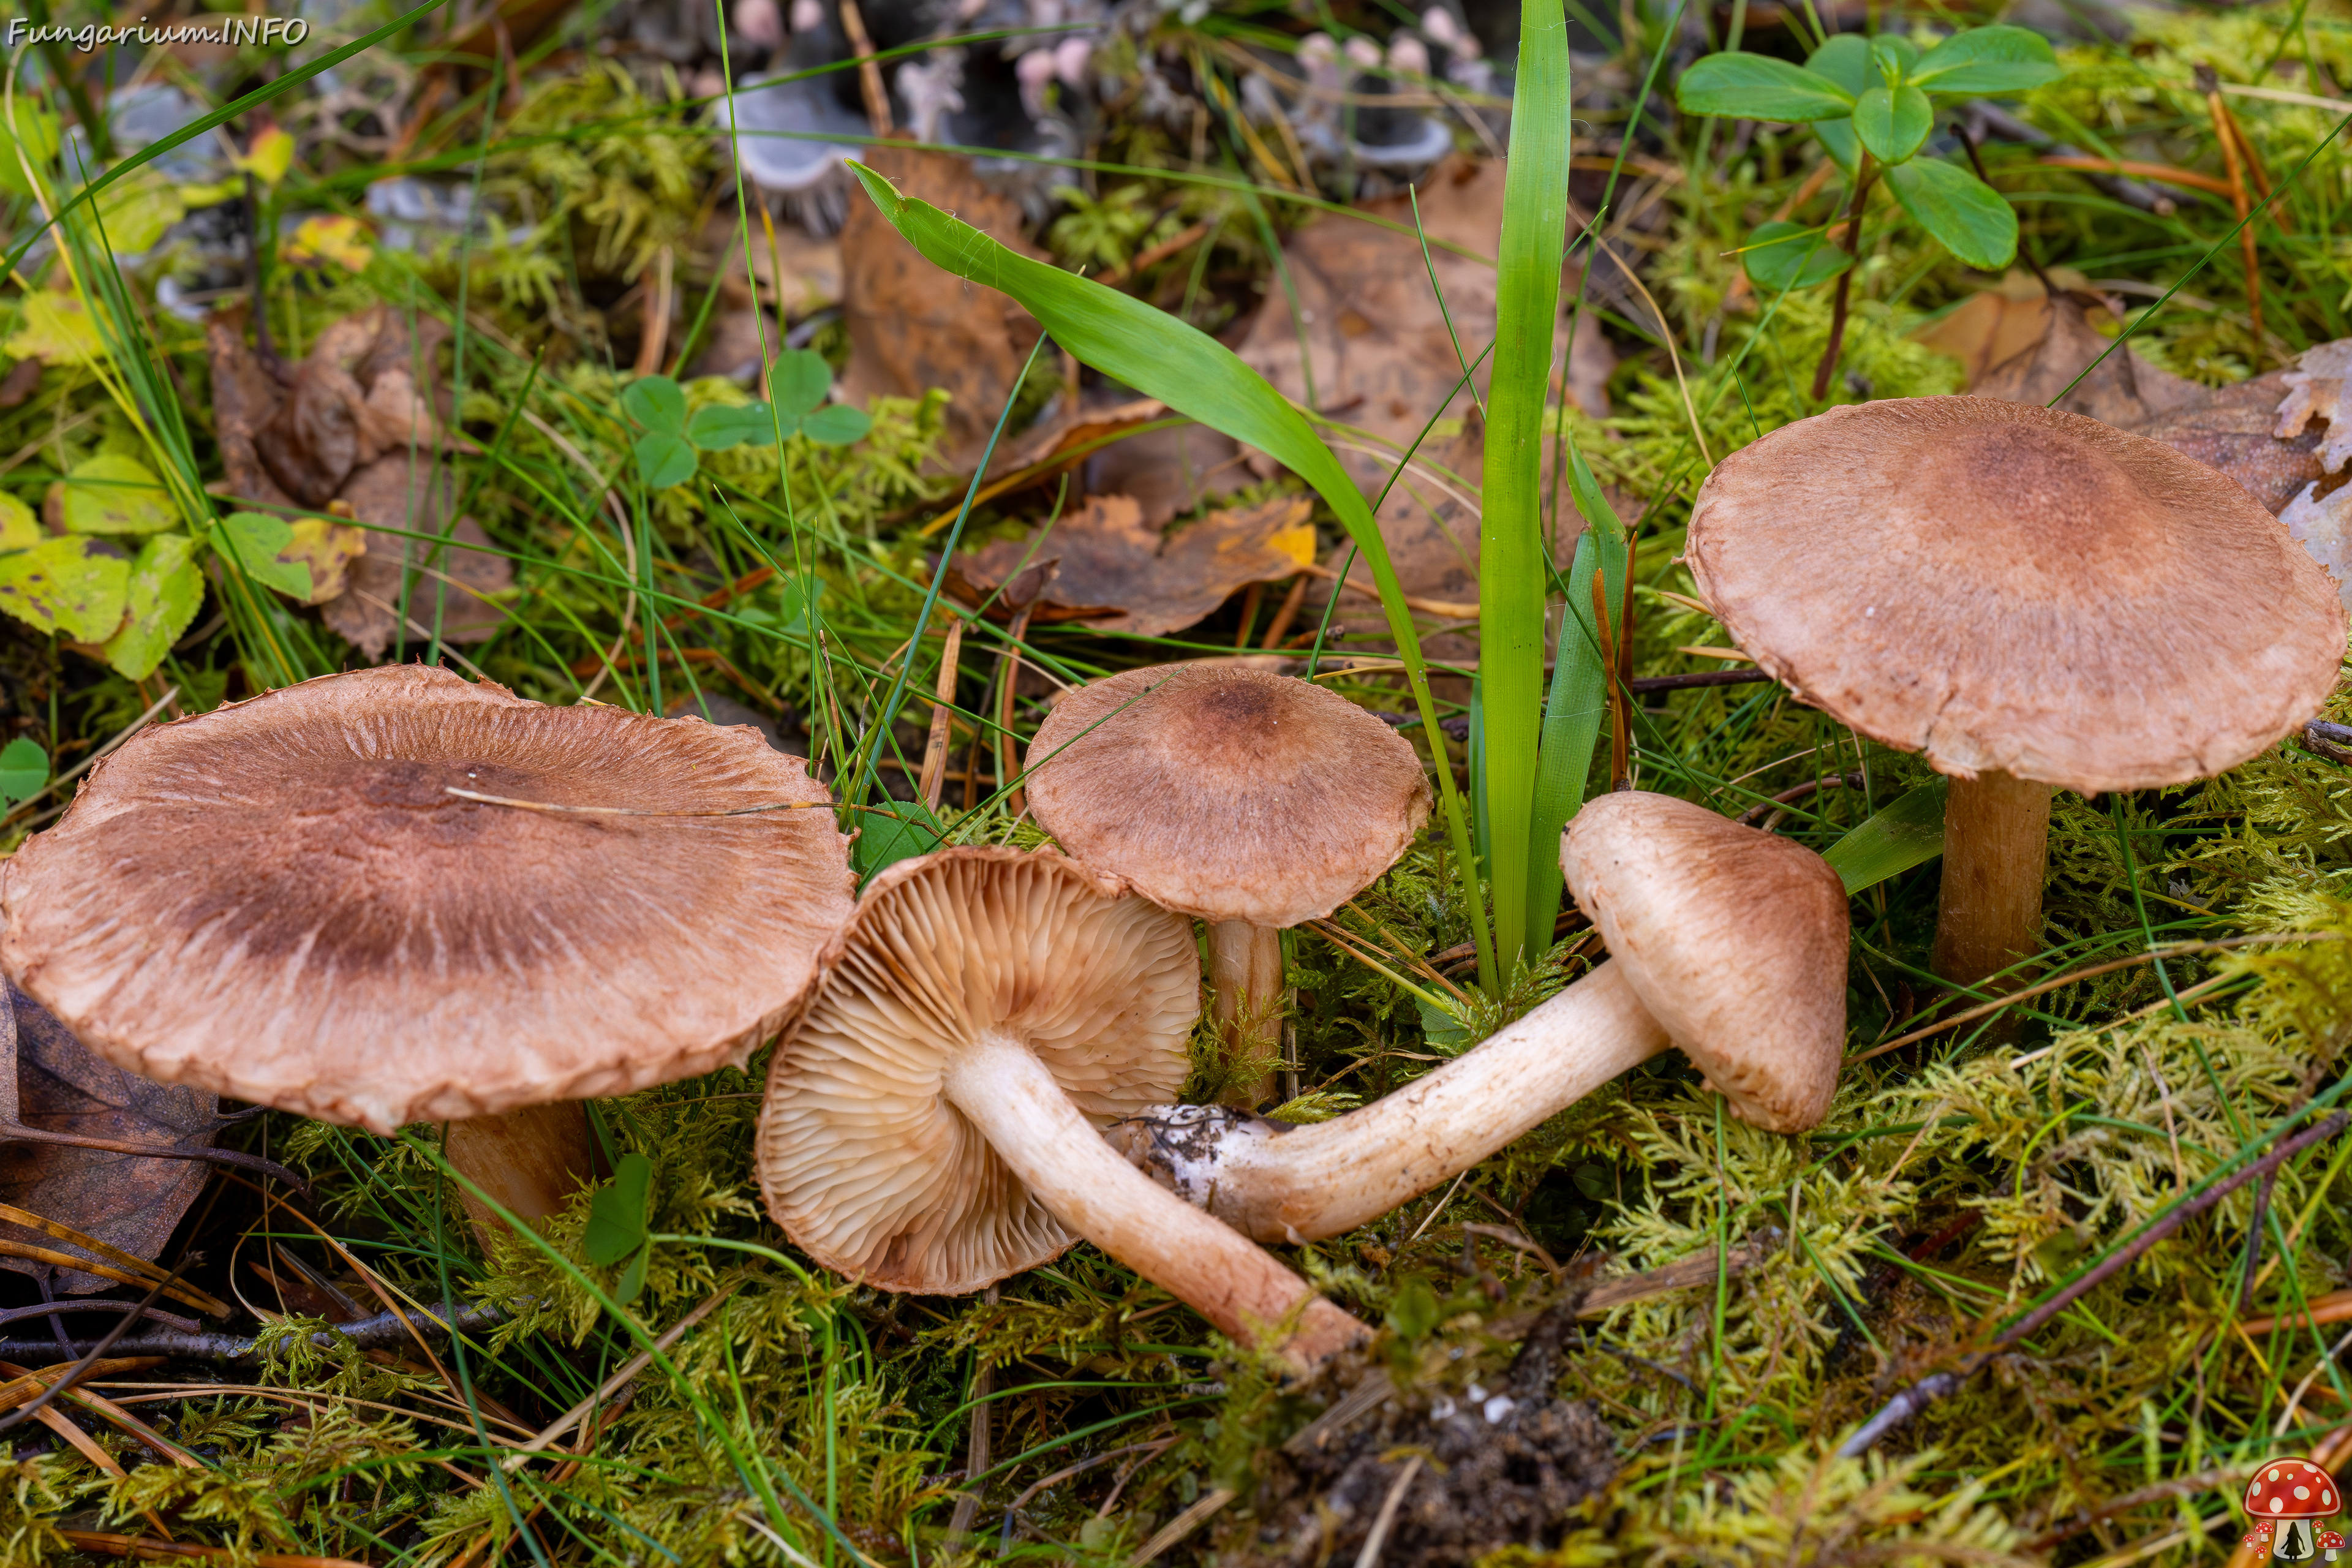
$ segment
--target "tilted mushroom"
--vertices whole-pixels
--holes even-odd
[[[754,732],[594,706],[550,708],[437,668],[397,665],[311,680],[142,732],[93,769],[61,822],[30,840],[0,872],[0,963],[89,1047],[127,1070],[385,1134],[408,1122],[451,1121],[450,1160],[525,1220],[553,1213],[592,1165],[581,1097],[615,1095],[737,1063],[774,1032],[814,974],[816,951],[851,910],[845,842],[800,761],[767,748]],[[537,811],[459,798],[451,788],[586,811]]]
[[[1688,560],[1702,595],[1741,647],[1805,701],[1950,775],[1935,967],[1939,976],[1971,986],[2038,950],[2051,789],[2135,790],[2207,778],[2244,762],[2313,717],[2332,688],[2346,647],[2345,610],[2324,570],[2238,484],[2162,444],[2041,406],[1975,397],[1932,397],[1845,405],[1780,428],[1724,460],[1702,487],[1689,528]]]
[[[1187,1073],[1186,1040],[1198,1009],[1198,957],[1188,922],[1055,852],[960,847],[898,863],[877,877],[822,956],[822,978],[772,1060],[754,1160],[768,1208],[801,1248],[827,1268],[885,1290],[966,1293],[1053,1259],[1082,1237],[1193,1307],[1227,1335],[1273,1347],[1305,1367],[1363,1338],[1365,1328],[1250,1242],[1156,1186],[1105,1144],[1097,1126],[1174,1093]]]
[[[1153,903],[1208,921],[1215,1013],[1237,1058],[1272,1059],[1278,1050],[1278,1002],[1284,976],[1279,930],[1327,915],[1395,864],[1428,817],[1432,793],[1412,747],[1362,709],[1308,682],[1242,667],[1176,664],[1126,671],[1065,694],[1040,727],[1028,752],[1026,789],[1038,821],[1081,862],[1124,879]]]
[[[1372,1104],[1322,1123],[1293,1126],[1215,1108],[1173,1107],[1148,1112],[1113,1128],[1112,1142],[1150,1174],[1247,1235],[1266,1241],[1309,1241],[1354,1228],[1472,1167],[1616,1076],[1675,1044],[1698,1065],[1734,1116],[1779,1132],[1817,1126],[1831,1104],[1843,1047],[1849,913],[1840,878],[1812,851],[1670,796],[1620,791],[1585,805],[1563,837],[1561,861],[1570,888],[1606,941],[1612,959],[1467,1053]]]

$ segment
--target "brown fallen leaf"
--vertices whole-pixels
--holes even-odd
[[[202,1160],[147,1157],[116,1151],[9,1138],[12,1128],[182,1149],[207,1146],[224,1122],[214,1094],[185,1086],[165,1086],[124,1072],[83,1048],[60,1022],[11,984],[6,984],[7,1006],[0,1008],[0,1201],[76,1230],[141,1258],[158,1258],[207,1180],[211,1168]],[[40,1277],[55,1274],[58,1287],[69,1294],[85,1294],[115,1288],[117,1281],[25,1258],[0,1256],[0,1267]],[[46,1233],[0,1221],[0,1235],[98,1262],[104,1258]]]
[[[1240,510],[1218,510],[1166,536],[1145,523],[1139,505],[1126,496],[1097,496],[1076,513],[1063,517],[1043,539],[1001,540],[950,564],[948,586],[964,602],[977,605],[1010,575],[1046,559],[1058,561],[1058,572],[1033,613],[1039,622],[1087,620],[1097,629],[1156,637],[1195,625],[1245,584],[1289,578],[1312,563],[1315,545],[1311,503],[1303,497],[1278,497]]]
[[[855,202],[840,236],[843,314],[853,353],[841,382],[843,395],[861,405],[880,395],[913,396],[936,386],[950,393],[940,458],[946,468],[967,472],[976,464],[1040,331],[1026,312],[995,291],[954,278],[923,258],[868,202]],[[978,182],[967,158],[880,143],[870,150],[869,163],[906,195],[934,204],[1025,257],[1043,258],[1023,237],[1019,205]]]
[[[2209,390],[2200,401],[2123,427],[2166,444],[2233,478],[2272,513],[2279,514],[2322,473],[2322,430],[2298,427],[2283,437],[2280,406],[2296,390],[2287,382],[2293,372],[2273,372],[2229,386]]]
[[[1462,372],[1454,337],[1458,333],[1462,356],[1475,361],[1495,333],[1496,270],[1432,244],[1427,265],[1415,237],[1334,215],[1298,228],[1283,252],[1303,320],[1317,405],[1334,417],[1403,446],[1448,402]],[[1496,248],[1503,210],[1504,172],[1500,163],[1457,162],[1441,166],[1421,189],[1420,216],[1427,235],[1492,257]],[[1286,395],[1306,401],[1307,379],[1301,373],[1301,336],[1284,289],[1271,288],[1238,353]],[[1597,417],[1609,413],[1604,386],[1616,360],[1597,325],[1588,320],[1568,353],[1567,391],[1578,406]],[[1334,447],[1368,494],[1377,492],[1393,458],[1349,448],[1343,434],[1334,437]],[[1402,196],[1366,204],[1364,210],[1411,227],[1412,209]],[[1576,272],[1564,268],[1562,318],[1554,342],[1568,343],[1567,307],[1575,296]],[[1444,289],[1452,332],[1430,284],[1431,267]],[[1456,413],[1472,407],[1465,395],[1452,401]],[[1480,367],[1475,385],[1486,386],[1489,369]],[[1473,468],[1465,474],[1475,486],[1483,476]]]
[[[281,509],[293,501],[263,466],[257,449],[257,433],[276,416],[284,391],[263,367],[245,342],[247,307],[241,302],[214,311],[205,321],[215,433],[223,458],[226,493],[238,500]]]
[[[413,339],[404,318],[380,305],[341,319],[326,329],[296,372],[293,383],[273,415],[254,430],[254,445],[262,465],[289,495],[308,507],[324,506],[352,471],[397,448],[435,444],[437,423],[434,409],[417,388],[416,374],[437,374],[437,349],[447,332],[436,319],[424,317]]]
[[[507,557],[489,552],[488,537],[470,516],[459,517],[450,531],[450,547],[403,535],[440,533],[456,498],[456,477],[448,466],[399,453],[378,459],[352,474],[337,498],[360,525],[394,532],[371,532],[368,552],[350,562],[344,592],[320,606],[324,622],[373,661],[381,661],[396,638],[404,581],[407,590],[407,643],[430,637],[437,602],[441,641],[464,646],[488,640],[505,621],[504,611],[488,597],[513,585],[512,563]]]
[[[2062,294],[2048,301],[2048,328],[2034,342],[1991,367],[1969,388],[1975,395],[2046,405],[2066,393],[2056,406],[2123,428],[2131,428],[2165,414],[2202,403],[2209,389],[2154,366],[2127,346],[2109,354],[2114,341],[2093,329],[2085,306],[2073,295]],[[2083,372],[2095,361],[2099,363],[2086,376]],[[2105,316],[2105,305],[2095,306]]]
[[[2295,367],[2281,374],[2281,381],[2290,391],[2277,407],[2277,422],[2272,434],[2282,439],[2303,436],[2310,420],[2316,416],[2330,426],[2317,452],[2321,467],[2327,475],[2342,472],[2352,450],[2352,402],[2347,400],[2347,379],[2352,379],[2352,338],[2317,345],[2299,357]]]
[[[1976,388],[1992,369],[2038,344],[2050,329],[2051,312],[2047,294],[2040,281],[2024,269],[2012,268],[1994,286],[1976,293],[1961,305],[1913,334],[1914,342],[1962,362],[1969,387]],[[2058,268],[2051,276],[2062,289],[2088,291],[2088,280],[2070,269]]]

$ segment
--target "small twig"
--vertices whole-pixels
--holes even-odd
[[[0,1417],[0,1432],[8,1431],[47,1408],[59,1395],[89,1374],[96,1363],[123,1339],[129,1330],[178,1279],[190,1261],[202,1255],[191,1254],[152,1286],[133,1312],[125,1315],[60,1377],[51,1379],[37,1396]]]
[[[1415,1454],[1409,1457],[1385,1498],[1356,1561],[1355,1568],[1372,1568],[1379,1559],[1381,1550],[1406,1493],[1418,1474],[1423,1461],[1422,1454]]]
[[[1753,826],[1778,814],[1778,808],[1802,799],[1819,790],[1838,787],[1860,788],[1864,782],[1862,775],[1856,773],[1832,775],[1806,781],[1773,795],[1751,807],[1737,819],[1741,825]]]
[[[1862,262],[1861,239],[1867,196],[1877,172],[1874,161],[1866,152],[1862,153],[1862,170],[1855,184],[1845,224],[1844,245],[1853,263],[1838,274],[1830,334],[1812,384],[1811,396],[1815,404],[1824,401],[1842,351],[1843,340],[1849,317],[1852,281]]]
[[[1132,1561],[1131,1568],[1141,1568],[1181,1542],[1209,1517],[1234,1500],[1240,1494],[1234,1489],[1220,1486],[1201,1496],[1199,1500],[1180,1513],[1150,1539]]]
[[[1633,679],[1624,684],[1634,693],[1740,684],[1769,682],[1776,678],[1756,668],[1694,672],[1667,676]]]
[[[505,1321],[505,1310],[491,1305],[473,1305],[453,1310],[446,1302],[432,1314],[413,1309],[405,1313],[388,1311],[310,1335],[310,1343],[331,1353],[340,1342],[363,1349],[395,1349],[426,1327],[448,1333],[452,1321],[459,1332],[470,1332]],[[87,1356],[94,1346],[104,1346],[124,1356],[164,1356],[178,1359],[257,1364],[263,1358],[258,1339],[224,1333],[163,1333],[135,1340],[68,1342],[62,1354]],[[62,1353],[53,1342],[0,1342],[0,1358],[34,1364],[54,1364]],[[125,1325],[137,1320],[126,1317]]]
[[[200,1332],[203,1327],[199,1321],[170,1313],[153,1306],[110,1300],[78,1300],[40,1303],[0,1311],[0,1325],[27,1319],[46,1318],[55,1314],[82,1311],[112,1311],[152,1320],[184,1332]]]
[[[1970,163],[1979,181],[1990,189],[1994,187],[1979,154],[1978,143],[1960,119],[1954,118],[1952,128],[1967,153]],[[2031,247],[2024,244],[2021,236],[2016,252],[2043,288],[2047,298],[2054,301],[2062,291],[2053,282],[2035,257]]]
[[[2284,1140],[2269,1152],[2184,1201],[2000,1334],[1987,1350],[1974,1354],[1955,1371],[1935,1373],[1896,1394],[1838,1448],[1840,1458],[1860,1458],[1885,1436],[1937,1400],[1957,1391],[1967,1380],[2001,1352],[2033,1334],[2070,1306],[2241,1186],[2265,1178],[2304,1151],[2340,1133],[2352,1120],[2352,1112],[2339,1110],[2295,1136]]]

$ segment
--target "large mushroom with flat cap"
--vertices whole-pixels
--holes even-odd
[[[1672,797],[1628,790],[1587,804],[1563,835],[1561,860],[1571,891],[1606,940],[1611,960],[1461,1057],[1370,1105],[1323,1122],[1300,1127],[1213,1107],[1160,1107],[1115,1127],[1114,1142],[1153,1178],[1258,1240],[1301,1242],[1338,1234],[1366,1223],[1471,1168],[1609,1080],[1674,1045],[1699,1067],[1733,1116],[1776,1132],[1805,1131],[1822,1121],[1833,1097],[1843,1046],[1849,920],[1838,875],[1813,851]]]
[[[1271,1060],[1279,1049],[1280,930],[1327,915],[1395,864],[1427,819],[1433,796],[1413,748],[1364,710],[1307,681],[1238,666],[1174,665],[1128,670],[1063,695],[1039,729],[1028,752],[1027,795],[1038,821],[1080,861],[1125,879],[1153,903],[1208,921],[1214,1010],[1236,1059]]]
[[[1950,775],[1935,970],[1971,987],[2038,950],[2051,790],[2134,791],[2206,778],[2242,763],[2310,719],[2333,687],[2346,647],[2346,613],[2326,572],[2236,483],[2166,446],[2069,413],[1999,400],[1952,395],[1841,406],[1779,429],[1721,462],[1701,489],[1689,530],[1688,560],[1702,595],[1741,647],[1804,701]]]
[[[817,951],[851,909],[846,849],[821,786],[754,732],[594,706],[547,707],[437,668],[398,665],[315,679],[142,732],[93,769],[60,823],[31,839],[0,871],[0,964],[91,1049],[126,1070],[384,1134],[412,1121],[451,1121],[451,1162],[526,1220],[554,1212],[590,1168],[583,1097],[616,1095],[738,1063],[776,1030],[814,975]]]
[[[754,1160],[768,1208],[801,1248],[832,1269],[885,1290],[964,1294],[1051,1260],[1082,1237],[1190,1304],[1223,1331],[1311,1366],[1365,1336],[1364,1327],[1253,1244],[1153,1184],[1105,1143],[1098,1127],[1175,1093],[1188,1071],[1187,1039],[1198,1008],[1198,957],[1188,921],[1055,852],[962,847],[898,863],[875,879],[823,956],[821,981],[774,1054]]]

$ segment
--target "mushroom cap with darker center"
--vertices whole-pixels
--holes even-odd
[[[461,1120],[547,1101],[616,1094],[738,1063],[778,1027],[814,976],[816,952],[851,909],[845,841],[800,760],[767,748],[755,731],[593,706],[550,708],[437,668],[394,666],[311,680],[142,732],[94,769],[62,821],[28,842],[0,874],[0,963],[91,1048],[129,1071],[382,1132],[417,1120]],[[793,803],[809,807],[740,816],[581,815],[525,810],[449,796],[449,788],[556,805],[694,814]]]
[[[2346,646],[2345,611],[2325,570],[2234,481],[2166,446],[2072,414],[1999,400],[1959,396],[1889,400],[1836,408],[1779,429],[1724,460],[1703,486],[1689,529],[1688,559],[1703,596],[1745,651],[1802,698],[1858,730],[1964,779],[1990,771],[2088,792],[2144,788],[2211,776],[2242,763],[2312,717],[2332,688]]]
[[[986,1037],[1017,1038],[1038,1057],[1083,1115],[1105,1122],[1173,1099],[1189,1072],[1188,1038],[1199,1009],[1197,950],[1187,921],[1056,853],[976,847],[944,850],[897,864],[877,877],[822,957],[822,979],[775,1052],[754,1163],[768,1206],[799,1247],[828,1268],[884,1289],[964,1293],[1053,1259],[1076,1241],[942,1093],[942,1073],[959,1049]]]
[[[1569,885],[1644,1006],[1742,1119],[1774,1131],[1797,1131],[1817,1125],[1830,1108],[1843,1052],[1849,921],[1846,892],[1837,874],[1813,851],[1673,797],[1624,790],[1582,806],[1562,837],[1561,861]]]
[[[1026,789],[1039,820],[1074,857],[1128,880],[1154,903],[1206,920],[1284,928],[1328,914],[1392,866],[1427,819],[1432,795],[1418,756],[1391,727],[1346,700],[1303,680],[1237,666],[1173,665],[1129,670],[1066,693],[1041,725],[1029,751]]]

